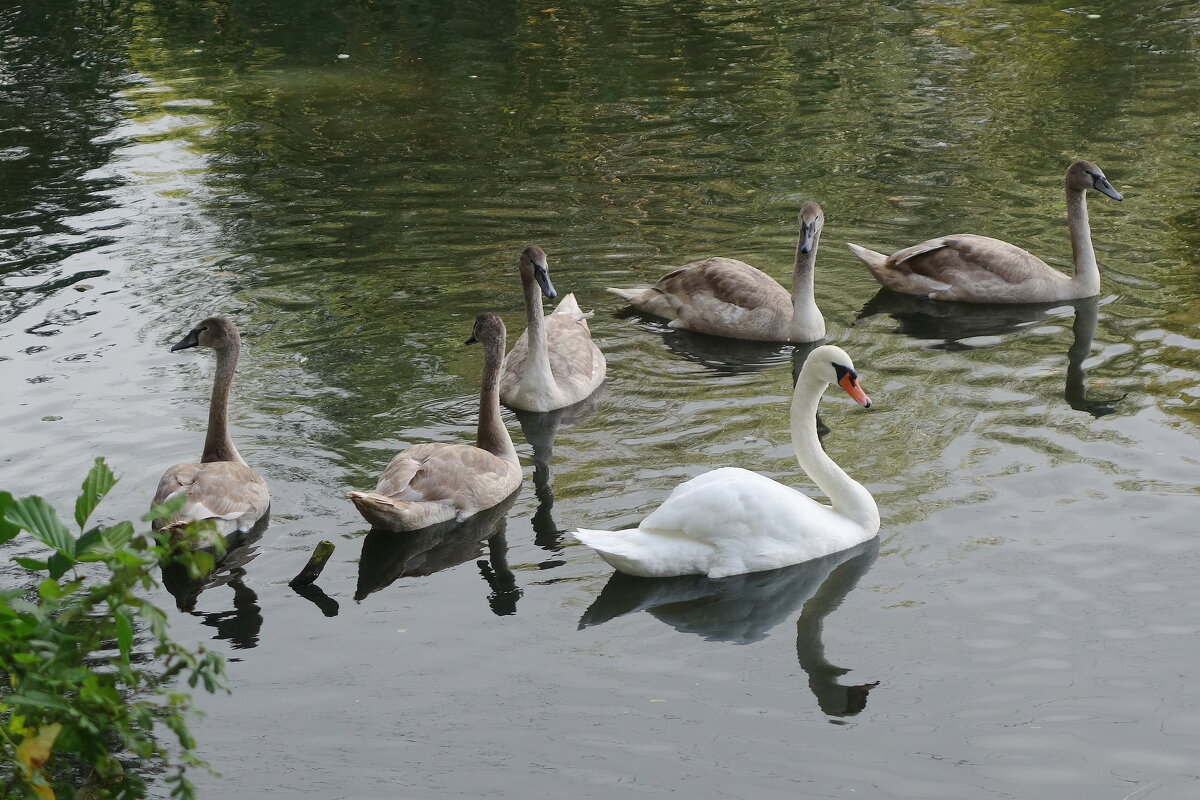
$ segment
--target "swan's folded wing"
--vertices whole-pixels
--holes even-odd
[[[755,472],[739,468],[721,468],[698,476],[676,487],[666,501],[643,520],[639,528],[648,531],[672,532],[719,547],[726,543],[742,549],[750,540],[786,540],[795,537],[795,523],[808,514],[819,514],[830,510],[797,491]]]
[[[270,503],[269,492],[264,480],[252,469],[238,462],[212,462],[199,464],[177,464],[164,473],[154,499],[155,506],[182,494],[186,499],[184,505],[168,522],[175,523],[206,519],[222,520],[239,523],[228,527],[222,526],[222,532],[229,532],[237,528],[246,529],[267,512]]]
[[[460,444],[431,443],[413,446],[398,454],[388,465],[376,486],[375,493],[403,501],[449,502],[461,508],[477,508],[490,506],[496,498],[502,498],[515,487],[511,485],[514,467],[511,463],[481,448]]]
[[[520,385],[522,377],[524,376],[529,353],[528,342],[528,331],[523,331],[518,338],[509,352],[505,357],[501,376],[500,393],[502,398],[507,398]]]
[[[741,261],[720,257],[713,257],[697,264],[674,271],[660,280],[657,286],[679,298],[682,303],[712,302],[744,308],[758,308],[767,300],[786,299],[790,310],[791,298],[780,284],[761,271]]]
[[[912,261],[919,256],[939,250],[948,246],[946,238],[938,238],[929,240],[897,251],[888,259],[893,267],[903,272],[914,271],[920,274],[928,274],[921,270],[921,261]]]
[[[967,280],[977,284],[983,281],[998,280],[1010,284],[1018,284],[1031,279],[1042,278],[1066,277],[1026,250],[998,239],[970,234],[957,234],[931,240],[897,252],[890,258],[896,266],[953,285]]]
[[[572,316],[581,321],[585,321],[594,316],[594,311],[583,312],[579,305],[574,293],[567,293],[561,300],[554,310],[553,314],[558,315],[567,315]]]
[[[603,379],[606,371],[605,359],[593,341],[586,319],[569,314],[554,314],[546,316],[546,330],[551,371],[560,388],[575,402],[590,394]]]

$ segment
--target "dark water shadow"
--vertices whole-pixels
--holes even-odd
[[[842,686],[837,680],[851,670],[828,663],[822,637],[824,618],[836,609],[878,558],[880,540],[874,536],[870,541],[834,554],[776,570],[739,575],[715,580],[702,576],[655,579],[639,578],[615,573],[579,621],[580,629],[604,623],[617,617],[643,610],[679,631],[698,635],[708,641],[748,644],[762,640],[800,606],[796,640],[798,663],[808,676],[809,687],[823,712],[835,717],[851,716],[865,709],[868,693],[878,682]]]
[[[520,492],[519,488],[499,504],[476,514],[460,523],[446,522],[410,532],[371,531],[364,539],[354,600],[359,602],[403,577],[427,576],[477,558],[483,554],[483,544],[487,543],[488,559],[477,562],[482,576],[490,589],[489,606],[499,615],[513,614],[521,592],[507,563],[507,545],[505,534],[508,513]]]
[[[257,545],[269,524],[269,512],[248,532],[231,534],[226,540],[226,552],[215,564],[213,570],[199,578],[191,578],[184,567],[177,563],[164,564],[161,569],[164,588],[174,597],[178,610],[201,618],[203,624],[217,629],[214,639],[229,640],[233,649],[250,649],[257,646],[263,619],[256,592],[245,585],[246,568],[259,554]],[[233,591],[232,608],[217,612],[199,612],[195,610],[201,593],[226,585]]]
[[[571,406],[547,412],[537,412],[514,410],[526,440],[531,446],[533,451],[535,495],[538,501],[538,506],[531,521],[535,536],[534,542],[543,549],[556,554],[562,550],[561,537],[566,532],[556,525],[552,513],[554,498],[551,482],[554,440],[560,427],[577,425],[585,422],[595,413],[598,399],[604,391],[603,385],[589,397]],[[555,560],[542,563],[538,568],[548,568],[562,565],[563,561]]]
[[[644,315],[629,307],[615,315],[620,319],[634,319],[639,321],[640,327],[660,336],[666,349],[673,353],[722,375],[737,375],[761,370],[785,363],[794,346],[786,342],[766,342],[725,338],[671,327],[661,318]]]
[[[1071,408],[1088,413],[1097,418],[1113,413],[1125,395],[1112,399],[1089,400],[1086,395],[1086,372],[1082,366],[1090,351],[1098,319],[1099,297],[1040,304],[977,304],[933,301],[882,289],[863,306],[857,320],[880,314],[888,314],[898,322],[897,331],[918,339],[943,341],[934,348],[949,350],[977,349],[961,340],[982,336],[1001,336],[1032,326],[1046,319],[1059,317],[1055,310],[1070,307],[1074,309],[1073,342],[1069,349],[1064,398]]]

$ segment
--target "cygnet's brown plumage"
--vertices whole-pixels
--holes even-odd
[[[518,339],[505,361],[500,382],[500,399],[506,406],[522,410],[544,412],[572,405],[591,395],[605,379],[606,358],[593,341],[587,320],[591,313],[583,313],[572,292],[564,296],[552,314],[544,315],[540,295],[552,299],[557,295],[549,277],[547,256],[539,246],[528,246],[518,262],[526,310],[527,328]]]
[[[210,404],[208,430],[200,463],[181,463],[170,467],[161,479],[152,504],[159,505],[181,494],[186,497],[185,503],[172,519],[156,521],[155,528],[206,519],[212,519],[222,535],[248,531],[268,513],[270,504],[269,490],[263,478],[247,465],[236,449],[228,433],[228,398],[240,351],[240,336],[234,324],[224,317],[210,317],[201,322],[182,340],[171,347],[172,352],[199,346],[216,350],[217,364]]]
[[[515,449],[501,416],[498,389],[504,354],[506,332],[502,320],[492,313],[481,313],[476,319],[472,334],[467,343],[482,342],[484,351],[484,366],[476,444],[425,443],[408,448],[397,454],[386,467],[373,492],[350,492],[348,496],[373,529],[399,532],[415,530],[453,519],[462,520],[507,498],[521,483],[522,473]]]
[[[1068,168],[1065,181],[1068,218],[1075,271],[1073,276],[1067,276],[1021,248],[998,239],[970,234],[960,234],[931,239],[888,256],[853,244],[848,245],[884,287],[897,292],[927,296],[931,299],[980,303],[1024,303],[1053,302],[1090,297],[1100,293],[1100,275],[1091,241],[1086,201],[1086,190],[1095,189],[1118,201],[1123,199],[1097,165],[1081,159]]]
[[[665,275],[654,286],[631,289],[608,288],[611,292],[624,298],[637,310],[671,320],[670,327],[742,340],[810,342],[825,338],[825,323],[814,299],[813,286],[815,260],[824,218],[820,205],[811,201],[804,204],[798,216],[800,230],[793,270],[792,293],[758,269],[735,259],[714,257],[688,264]]]

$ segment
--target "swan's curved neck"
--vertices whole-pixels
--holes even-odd
[[[556,387],[550,364],[540,286],[532,278],[522,275],[522,284],[526,310],[527,325],[526,330],[528,350],[523,379],[523,383],[533,383],[539,386]]]
[[[812,248],[808,253],[801,252],[803,236],[797,241],[792,280],[792,295],[793,311],[790,326],[791,341],[817,341],[825,336],[825,327],[823,318],[815,302],[814,289],[814,270],[820,232],[818,232]]]
[[[1087,297],[1100,293],[1100,275],[1091,239],[1086,199],[1086,190],[1076,189],[1069,187],[1065,191],[1074,267],[1072,282],[1079,287],[1078,297]]]
[[[482,342],[484,349],[484,365],[477,433],[476,446],[512,462],[518,462],[517,455],[507,428],[502,419],[499,395],[499,380],[503,365],[504,355],[504,340],[490,337]]]
[[[872,534],[878,530],[880,521],[878,508],[871,494],[860,484],[849,477],[824,451],[817,436],[816,419],[818,403],[829,383],[807,376],[802,373],[797,383],[791,409],[791,428],[793,447],[799,464],[831,502],[834,511],[858,524]]]
[[[228,399],[240,352],[240,343],[236,339],[216,351],[216,370],[210,402],[208,428],[201,463],[231,461],[246,464],[231,440],[228,429]]]

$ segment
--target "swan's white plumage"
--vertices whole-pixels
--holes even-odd
[[[637,528],[614,531],[579,529],[573,534],[621,572],[642,577],[662,577],[703,573],[715,578],[782,567],[852,547],[875,536],[879,527],[878,509],[867,490],[844,473],[822,450],[816,433],[815,416],[817,403],[827,384],[839,378],[834,363],[854,375],[852,362],[839,347],[826,346],[813,350],[800,373],[792,405],[792,434],[797,457],[802,467],[833,502],[825,505],[798,491],[752,471],[739,468],[724,468],[705,473],[676,487],[662,505],[646,517]],[[859,402],[869,403],[853,379],[850,383]]]

